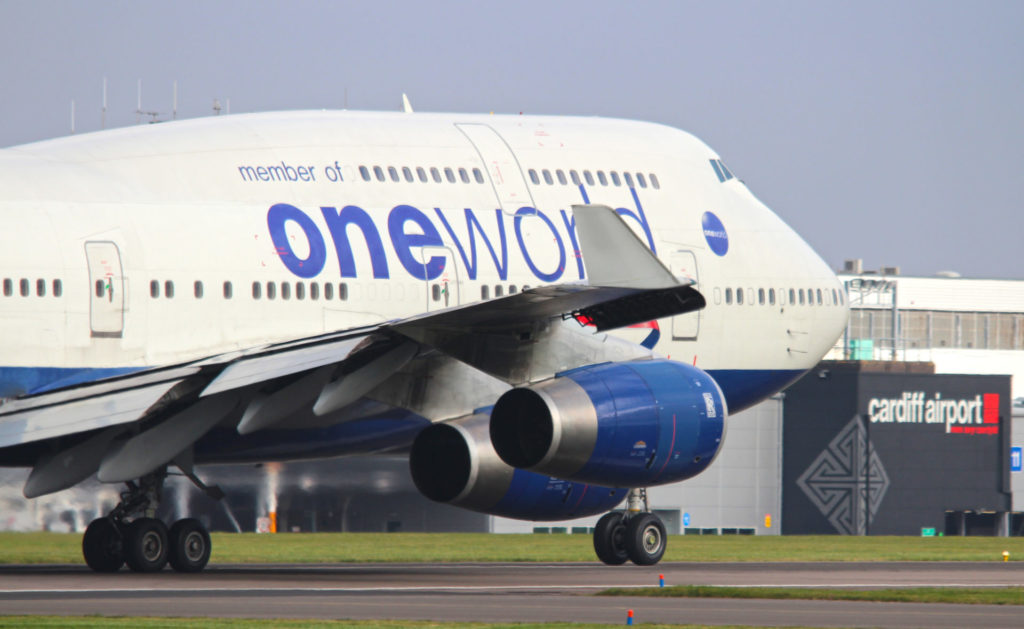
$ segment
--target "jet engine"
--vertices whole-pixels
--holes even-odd
[[[697,475],[710,465],[723,443],[727,410],[723,392],[709,374],[693,366],[664,359],[593,365],[563,373],[550,380],[528,387],[512,389],[501,396],[491,411],[490,436],[495,450],[502,460],[513,467],[575,481],[614,486],[643,487],[671,483]]]
[[[427,427],[415,439],[410,454],[410,468],[413,480],[420,492],[429,499],[488,514],[527,520],[564,520],[607,512],[625,499],[627,491],[562,480],[524,470],[513,469],[499,459],[491,444],[488,432],[489,418],[488,413],[480,413],[451,422]]]

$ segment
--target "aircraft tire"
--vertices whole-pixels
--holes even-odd
[[[125,562],[132,571],[145,573],[161,571],[168,563],[168,534],[167,527],[160,520],[145,517],[137,519],[129,524],[125,533],[124,556]]]
[[[665,552],[667,544],[666,530],[661,520],[657,515],[650,513],[640,513],[629,519],[626,524],[625,539],[625,547],[630,560],[637,565],[647,566],[657,564],[661,559]]]
[[[102,517],[94,520],[89,524],[83,536],[82,545],[83,556],[86,563],[93,571],[103,573],[112,573],[118,571],[124,563],[122,536],[116,525],[108,518]]]
[[[593,538],[594,548],[599,560],[608,565],[621,565],[629,559],[625,544],[626,527],[623,521],[623,514],[619,512],[609,512],[600,518],[595,527]]]
[[[198,519],[191,518],[176,521],[171,527],[168,535],[169,543],[168,559],[172,568],[178,572],[192,573],[202,571],[208,563],[212,549],[210,536],[208,532]]]

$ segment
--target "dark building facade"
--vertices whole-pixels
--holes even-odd
[[[783,421],[783,480],[782,484],[783,534],[827,534],[920,535],[923,529],[961,533],[968,513],[974,522],[993,522],[1010,509],[1009,444],[1011,420],[1010,376],[936,375],[927,363],[824,362],[786,391]]]

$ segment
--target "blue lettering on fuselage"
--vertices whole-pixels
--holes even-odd
[[[522,260],[537,279],[544,282],[556,282],[566,273],[567,248],[575,260],[575,273],[581,281],[586,276],[577,236],[575,218],[565,210],[559,210],[561,226],[543,212],[531,207],[522,207],[511,218],[499,209],[479,212],[467,207],[462,212],[466,230],[461,230],[457,214],[433,208],[438,221],[461,258],[468,279],[476,280],[488,257],[478,253],[478,241],[485,245],[496,275],[503,281],[507,280],[510,268],[508,217],[512,220],[512,232]],[[438,249],[450,247],[429,215],[409,204],[396,205],[388,214],[386,224],[391,246],[401,267],[413,278],[430,281],[440,277],[455,259],[440,255]],[[286,202],[272,205],[267,214],[268,229],[277,253],[288,270],[300,278],[314,278],[325,270],[327,257],[327,244],[321,229],[306,212]],[[339,211],[333,205],[320,208],[335,251],[340,277],[353,278],[367,269],[358,269],[349,235],[358,231],[369,257],[372,276],[377,279],[388,279],[391,275],[381,230],[369,212],[355,205],[346,205]],[[651,250],[656,253],[653,235],[635,189],[630,188],[635,208],[616,208],[617,213],[639,225]],[[300,229],[309,247],[305,258],[297,256],[285,228],[290,220]],[[585,204],[589,201],[586,190],[579,186]]]

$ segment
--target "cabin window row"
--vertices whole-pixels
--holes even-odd
[[[502,297],[506,294],[506,290],[505,286],[496,283],[493,287],[493,295],[495,298]],[[529,285],[524,285],[520,288],[515,285],[510,284],[507,288],[507,295],[513,295],[520,291],[525,291],[529,289]],[[486,300],[491,298],[491,287],[485,284],[481,286],[481,299]]]
[[[556,181],[560,185],[567,185],[571,182],[573,186],[578,186],[585,182],[589,186],[599,185],[604,186],[612,185],[618,187],[624,184],[630,188],[647,188],[649,183],[652,188],[660,190],[660,183],[655,173],[646,174],[639,172],[634,173],[627,172],[609,171],[597,170],[593,172],[586,170],[582,170],[582,179],[579,172],[575,170],[569,170],[567,175],[566,171],[559,169],[552,171],[548,169],[541,169],[538,174],[537,169],[529,169],[528,174],[532,183],[539,186],[542,180],[549,185],[554,185]]]
[[[773,306],[777,304],[782,305],[817,305],[821,306],[844,305],[844,298],[842,292],[835,289],[797,289],[791,288],[778,290],[771,288],[767,289],[761,288],[756,289],[756,298],[754,288],[738,288],[726,287],[724,291],[724,300],[726,305],[742,305],[746,303],[750,305],[756,304]],[[715,290],[717,296],[719,288]]]
[[[4,297],[11,297],[17,294],[23,297],[28,297],[34,294],[36,297],[43,297],[47,296],[47,287],[50,286],[50,294],[54,297],[61,297],[63,292],[62,280],[58,279],[54,279],[48,282],[46,279],[38,278],[34,282],[26,278],[15,280],[11,278],[5,278],[2,285],[2,289]]]
[[[425,168],[421,167],[412,168],[404,166],[399,169],[393,166],[370,166],[360,165],[358,169],[361,177],[364,181],[386,181],[399,182],[404,181],[410,183],[416,182],[425,183],[432,181],[436,183],[454,183],[461,182],[465,184],[475,183],[480,184],[486,183],[482,171],[478,168],[469,169],[445,167],[440,169],[436,167]]]
[[[335,299],[336,294],[338,300],[344,301],[348,300],[348,290],[347,283],[343,282],[336,284],[328,282],[321,283],[313,282],[306,283],[300,282],[291,283],[286,281],[278,282],[268,281],[262,283],[255,280],[251,286],[251,295],[253,299],[263,299],[274,300],[279,297],[283,300],[291,300],[293,296],[297,300],[318,300],[322,298],[329,301]],[[226,290],[231,291],[226,285]]]

